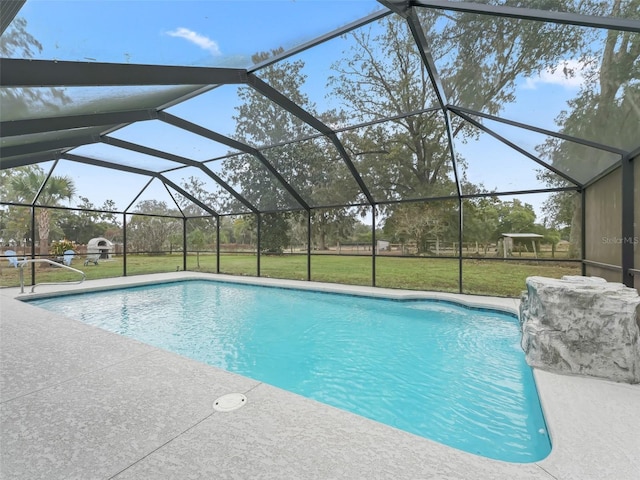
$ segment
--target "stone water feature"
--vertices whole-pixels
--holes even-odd
[[[527,362],[533,367],[559,373],[595,376],[619,382],[640,383],[640,296],[637,290],[596,277],[568,276],[557,279],[533,276],[526,279],[527,290],[521,294],[520,319],[522,331],[522,347],[525,351]]]

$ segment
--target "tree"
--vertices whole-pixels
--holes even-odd
[[[248,244],[254,244],[255,230],[256,225],[252,215],[238,215],[233,221],[232,226],[233,238],[235,243]]]
[[[371,245],[372,239],[372,234],[371,225],[367,225],[359,221],[356,221],[353,227],[352,241],[354,241],[360,244],[366,244]],[[382,233],[381,231],[377,233]]]
[[[504,233],[535,233],[540,228],[535,225],[536,215],[535,211],[532,205],[525,203],[518,199],[501,202],[498,206],[498,224],[493,237],[498,238]]]
[[[205,245],[214,243],[216,232],[216,228],[211,216],[201,208],[185,197],[177,193],[176,198],[181,208],[183,213],[187,218],[187,241],[188,247],[196,249],[199,268],[199,252],[204,249]],[[206,184],[196,176],[191,176],[186,179],[182,179],[181,186],[196,198],[205,204],[211,206],[214,210],[217,206],[217,197],[208,190]]]
[[[638,73],[638,62],[640,58],[640,39],[636,33],[613,30],[608,30],[605,35],[599,30],[585,30],[581,45],[582,76],[584,80],[576,97],[568,103],[568,109],[563,111],[556,119],[562,133],[604,144],[613,144],[617,147],[630,150],[638,147],[638,131],[637,126],[640,122],[640,84]],[[552,138],[537,148],[541,156],[555,167],[582,182],[587,181],[612,164],[616,158],[607,152],[556,138]],[[568,192],[560,192],[550,196],[544,207],[552,225],[560,227],[570,224],[570,256],[581,257],[582,217],[582,203],[579,195]],[[587,13],[616,17],[636,17],[640,7],[640,0],[601,2],[594,0],[583,2]],[[568,181],[541,171],[539,176],[551,187],[562,187],[571,186]],[[565,74],[571,76],[577,73],[568,69]]]
[[[10,196],[14,198],[16,202],[30,204],[35,201],[39,205],[43,205],[37,209],[38,236],[40,244],[40,255],[49,255],[49,238],[52,218],[56,217],[57,213],[46,207],[57,207],[64,200],[71,200],[75,194],[75,187],[72,179],[66,176],[51,176],[47,181],[47,174],[38,166],[28,166],[14,169],[10,178],[9,185]]]
[[[218,201],[217,196],[211,193],[204,181],[195,176],[191,176],[185,179],[183,178],[180,183],[184,190],[188,192],[204,204],[210,206],[214,211],[218,206]],[[187,198],[179,194],[176,194],[176,199],[183,213],[187,217],[205,217],[210,218],[210,214]]]
[[[304,123],[252,88],[244,87],[237,90],[242,103],[237,108],[235,137],[239,140],[251,145],[266,145],[301,137],[309,129]],[[245,155],[238,162],[233,159],[224,161],[223,168],[228,174],[228,181],[232,184],[239,185],[244,197],[256,206],[274,210],[291,208],[296,203],[285,190],[276,178],[266,171],[257,159],[250,155]],[[260,76],[269,84],[298,105],[308,106],[308,99],[300,93],[300,87],[306,78],[300,73],[303,66],[301,60],[270,66],[260,71]],[[299,161],[305,158],[303,145],[295,144],[289,148],[266,152],[268,159],[290,184],[304,184],[306,180],[304,165]],[[264,52],[253,55],[252,60],[256,63],[282,52],[281,48],[270,53]]]
[[[348,241],[353,235],[355,226],[358,221],[355,215],[347,213],[349,211],[340,207],[335,209],[324,209],[320,211],[314,211],[312,218],[312,237],[315,241],[316,248],[320,250],[328,249],[329,244],[337,245],[338,243]]]
[[[260,216],[261,226],[261,242],[260,244],[261,252],[273,254],[282,254],[285,248],[290,245],[291,240],[288,217],[292,214],[286,211],[282,213],[275,213],[263,214]],[[250,218],[255,219],[256,215]]]
[[[535,224],[536,214],[532,205],[523,202],[518,199],[510,201],[503,201],[498,206],[498,222],[497,227],[493,234],[495,239],[500,239],[504,233],[525,233],[544,234],[544,227]],[[514,246],[521,248],[525,244],[522,242],[530,242],[530,240],[523,240],[514,239]]]
[[[233,243],[233,218],[229,216],[225,216],[220,218],[220,225],[219,229],[220,233],[220,243],[222,244]]]
[[[434,104],[435,97],[412,38],[402,21],[393,17],[385,21],[385,31],[372,39],[372,30],[359,30],[351,34],[354,44],[349,55],[331,66],[337,73],[328,80],[333,95],[343,100],[344,110],[340,113],[343,118],[363,121],[384,116],[392,116],[425,108]],[[449,151],[441,114],[424,114],[399,119],[353,131],[345,136],[345,143],[372,192],[379,198],[386,200],[420,198],[453,193],[453,186],[448,177],[451,167]]]
[[[512,99],[517,78],[556,64],[559,58],[576,47],[579,36],[576,28],[533,22],[518,22],[517,28],[498,17],[461,13],[436,13],[432,10],[419,8],[417,12],[430,50],[434,57],[449,102],[496,115]],[[330,80],[333,95],[343,100],[344,110],[341,117],[365,121],[373,118],[392,117],[437,105],[437,96],[405,20],[395,15],[386,18],[380,27],[376,24],[349,34],[353,43],[350,52],[332,66],[336,73]],[[349,144],[361,172],[378,196],[388,200],[424,198],[455,194],[455,186],[451,177],[452,165],[442,113],[436,112],[399,118],[363,129],[349,137]],[[462,141],[476,134],[476,130],[454,118],[453,135]]]
[[[114,236],[114,230],[119,232],[120,228],[115,213],[103,211],[111,208],[111,210],[115,209],[115,203],[111,200],[106,200],[99,210],[95,206],[87,197],[80,196],[79,211],[72,211],[60,212],[57,224],[61,230],[61,234],[66,238],[81,244],[86,244],[90,239],[101,236],[109,236]]]
[[[483,253],[486,257],[490,243],[498,241],[499,237],[496,236],[500,219],[500,200],[496,197],[481,197],[469,199],[464,203],[463,212],[463,228],[465,242],[475,242],[483,246]]]
[[[71,100],[65,93],[64,89],[54,88],[1,88],[0,93],[0,109],[3,113],[3,117],[13,120],[28,117],[29,113],[37,109],[59,110],[60,105],[67,103]],[[0,58],[33,58],[36,51],[41,52],[42,46],[38,40],[27,32],[27,21],[23,18],[17,16],[0,38]]]
[[[201,230],[197,229],[190,232],[187,239],[188,243],[192,248],[196,250],[197,258],[197,268],[200,269],[199,256],[200,251],[204,249],[206,242],[204,233]]]
[[[399,235],[401,242],[412,241],[416,243],[417,254],[440,253],[440,243],[445,240],[452,241],[458,241],[458,230],[457,209],[452,209],[450,204],[443,202],[422,202],[414,204],[405,204],[396,206],[389,217],[385,220],[384,232],[391,235]],[[435,242],[435,252],[431,248],[431,242]]]
[[[396,15],[388,17],[380,23],[349,33],[352,44],[350,52],[332,66],[336,73],[329,79],[333,95],[342,100],[343,110],[338,115],[343,118],[364,121],[374,118],[391,117],[390,121],[361,128],[345,135],[345,142],[366,182],[376,199],[389,200],[404,200],[456,195],[450,150],[443,115],[440,111],[407,116],[402,114],[437,106],[438,98],[405,20]],[[579,46],[580,36],[578,28],[526,21],[514,21],[517,27],[502,18],[464,13],[436,13],[429,9],[415,8],[444,87],[448,102],[496,115],[508,102],[512,101],[517,79],[557,64],[559,59]],[[382,206],[381,211],[389,217],[386,232],[394,225],[417,242],[419,251],[426,251],[426,237],[435,236],[434,208],[413,203]],[[452,135],[461,143],[477,135],[477,130],[454,116],[452,120]],[[467,160],[458,156],[458,178],[465,183],[464,168]],[[457,222],[443,221],[438,225],[457,225]],[[477,190],[475,186],[466,185],[466,192]],[[486,247],[489,239],[483,238]]]
[[[360,192],[354,180],[334,146],[325,139],[314,139],[281,146],[265,150],[264,154],[282,176],[310,206],[316,206],[353,203]],[[316,132],[301,120],[285,111],[273,102],[251,88],[240,88],[239,93],[242,104],[237,108],[236,123],[236,138],[251,145],[269,145],[302,137]],[[228,173],[230,183],[239,185],[243,196],[262,210],[285,210],[300,209],[299,205],[278,180],[265,169],[256,158],[245,154],[240,160],[226,160],[223,167]],[[305,63],[301,61],[289,62],[280,62],[259,71],[261,78],[296,104],[315,114],[315,106],[300,90],[307,77],[301,73]],[[289,221],[272,216],[263,215],[264,232],[267,236],[261,238],[265,251],[281,251],[290,241]],[[352,214],[347,208],[337,209],[318,209],[313,212],[313,224],[322,249],[327,247],[324,241],[328,233],[324,229],[341,222],[348,222]],[[253,61],[257,63],[283,51],[279,49],[271,52],[264,52],[254,55]],[[302,224],[302,216],[293,214],[296,223]]]
[[[329,209],[315,210],[312,212],[311,225],[311,231],[312,243],[316,249],[323,251],[328,249],[330,243],[334,243],[348,236],[355,220],[353,216],[348,213],[346,209],[338,208],[336,209]]]
[[[130,249],[134,251],[152,253],[163,253],[171,236],[182,231],[182,222],[169,216],[175,216],[179,213],[174,209],[170,209],[165,202],[154,200],[146,200],[139,203],[137,207],[138,213],[148,214],[146,215],[134,215],[127,225],[127,236]]]
[[[15,246],[22,245],[26,248],[27,243],[31,238],[31,209],[27,207],[15,206],[9,206],[4,208],[0,211],[1,215],[1,236],[5,244],[15,244]],[[26,254],[26,249],[22,252]]]
[[[117,210],[115,201],[111,199],[107,199],[100,208],[101,212],[99,214],[99,221],[105,222],[114,226],[120,226],[119,221],[116,212]]]
[[[544,237],[545,241],[551,244],[552,248],[552,258],[555,258],[556,248],[561,239],[561,233],[554,229],[550,229],[545,232]]]

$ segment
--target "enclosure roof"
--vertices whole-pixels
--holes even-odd
[[[176,1],[91,2],[14,0],[0,2],[2,37],[0,47],[0,171],[40,164],[49,177],[69,175],[80,188],[96,191],[108,184],[126,193],[116,210],[133,212],[141,198],[158,198],[159,192],[177,204],[181,215],[190,216],[306,210],[344,206],[368,206],[427,199],[464,198],[507,192],[536,192],[582,189],[640,152],[640,4],[639,0],[522,2],[506,0]],[[2,192],[3,203],[43,204],[45,198],[15,199]]]

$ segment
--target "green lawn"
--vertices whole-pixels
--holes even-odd
[[[564,275],[580,275],[579,263],[524,262],[466,259],[463,262],[463,293],[517,297],[524,288],[526,277],[535,275],[558,278]],[[458,260],[408,257],[380,257],[376,258],[376,286],[382,287],[450,292],[459,292]],[[360,285],[372,285],[372,258],[365,256],[312,255],[311,260],[311,280],[316,281]],[[307,280],[307,257],[303,255],[261,256],[261,276],[265,277]],[[159,256],[131,255],[127,256],[127,275],[168,272],[184,269],[181,254]],[[253,276],[257,275],[257,259],[255,255],[223,254],[220,259],[220,273]],[[112,260],[102,261],[97,265],[83,266],[81,259],[77,259],[72,266],[85,272],[87,280],[123,276],[123,257],[117,257]],[[35,267],[37,283],[78,280],[79,275],[60,268],[40,264]],[[187,256],[187,269],[193,271],[216,272],[216,256],[212,254],[200,254],[198,259],[195,254]],[[5,259],[0,268],[0,286],[19,286],[18,270],[9,266]],[[31,285],[30,268],[25,270],[25,284]]]

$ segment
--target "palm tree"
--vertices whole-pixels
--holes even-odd
[[[62,200],[71,200],[75,194],[75,186],[72,179],[66,176],[51,176],[41,190],[41,188],[46,179],[46,173],[39,167],[27,167],[20,170],[17,175],[13,176],[10,180],[9,186],[15,201],[29,204],[34,203],[51,207],[58,206]],[[40,247],[40,255],[49,255],[49,241],[51,217],[50,208],[40,208],[37,218]]]

